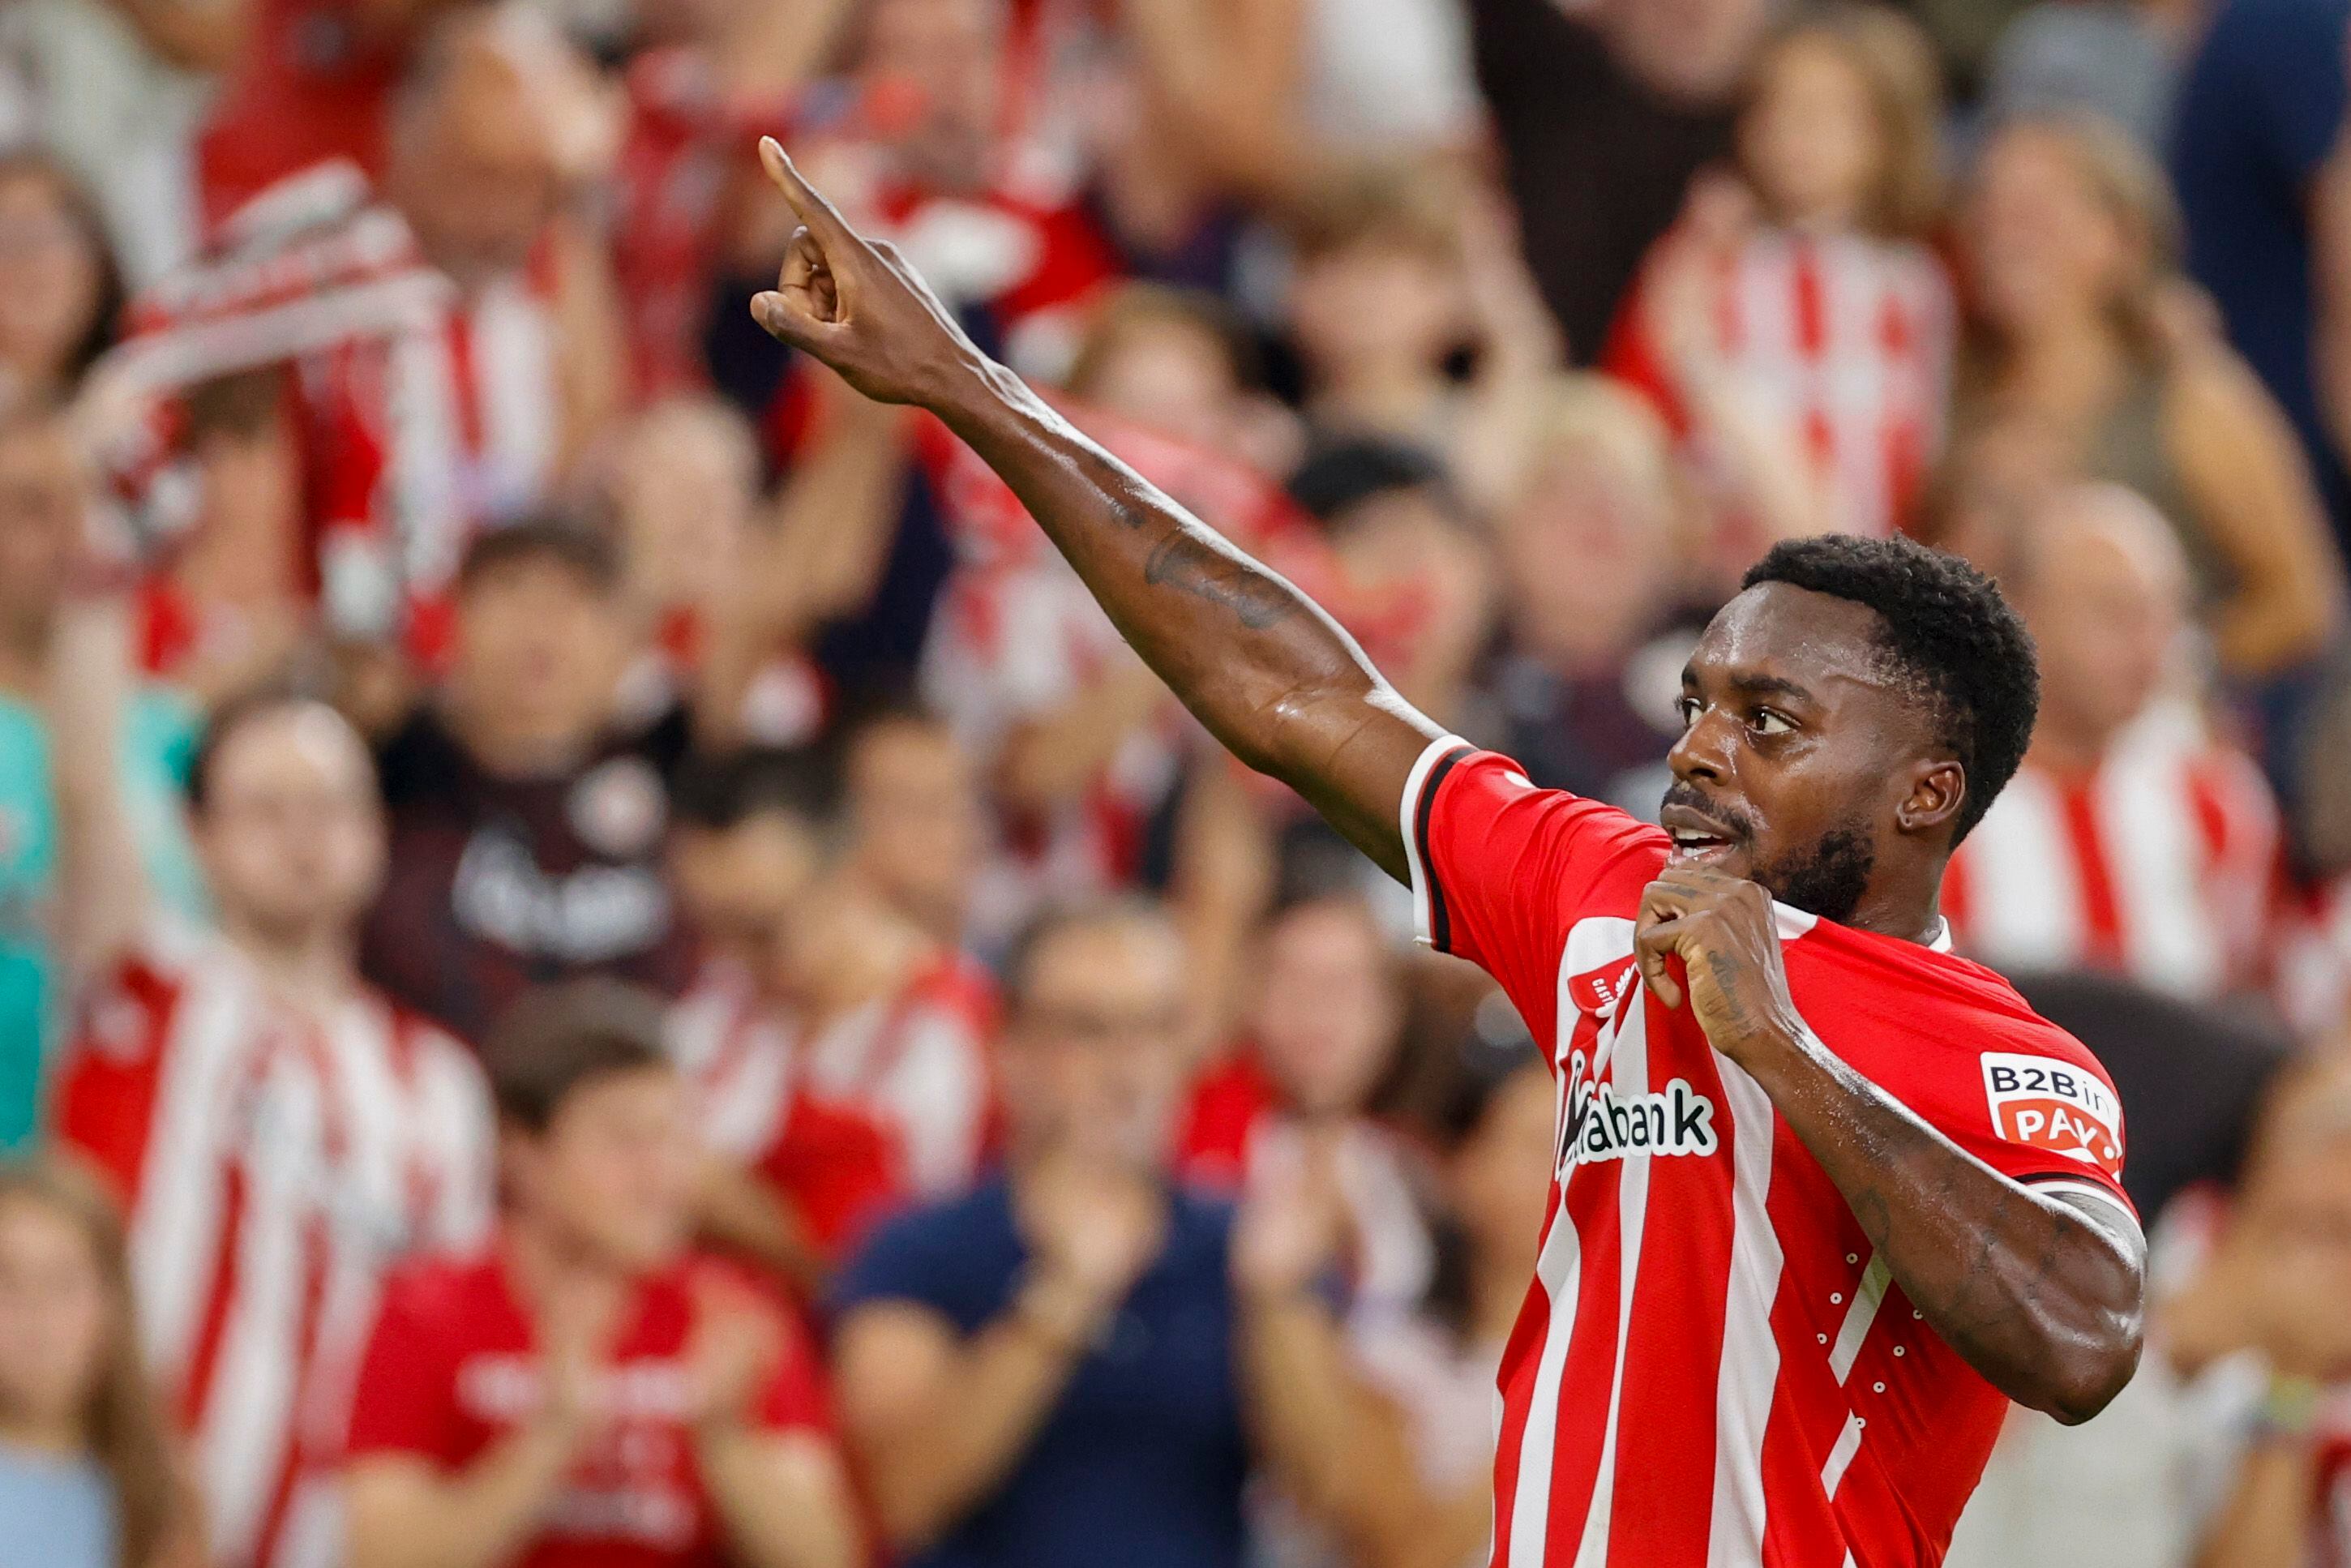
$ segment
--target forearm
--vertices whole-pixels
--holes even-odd
[[[2306,1440],[2255,1444],[2245,1455],[2226,1504],[2220,1510],[2195,1560],[2195,1568],[2294,1568],[2306,1561],[2313,1500],[2317,1492],[2314,1447]]]
[[[1007,371],[983,363],[935,407],[949,426],[1004,478],[1102,606],[1125,639],[1217,739],[1245,762],[1290,784],[1391,873],[1404,874],[1402,847],[1393,817],[1404,774],[1417,746],[1396,747],[1397,729],[1433,739],[1438,732],[1390,689],[1345,632],[1287,580],[1253,560],[1080,433]]]
[[[866,1444],[863,1457],[879,1521],[892,1546],[908,1552],[935,1540],[998,1485],[1018,1464],[1083,1357],[1090,1332],[1077,1308],[1025,1309],[1018,1304],[967,1342],[956,1375],[918,1424]]]
[[[48,701],[58,809],[61,869],[57,937],[68,974],[86,977],[108,965],[135,937],[150,913],[151,889],[121,795],[120,753],[131,677],[129,607],[117,596],[78,599],[62,616],[52,643]]]
[[[1348,1531],[1354,1523],[1347,1479],[1352,1445],[1351,1382],[1338,1330],[1327,1309],[1303,1291],[1253,1299],[1245,1305],[1240,1326],[1250,1407],[1269,1468],[1292,1501],[1332,1527]]]
[[[1779,1045],[1740,1056],[1776,1108],[1841,1191],[1894,1280],[1931,1327],[1972,1366],[2009,1397],[2069,1423],[2086,1419],[2111,1400],[2136,1367],[2140,1341],[2142,1272],[2138,1260],[2081,1213],[2012,1182],[1962,1150],[1839,1060],[1799,1023],[1778,1025]]]
[[[536,1531],[577,1450],[577,1433],[566,1425],[544,1420],[524,1427],[495,1444],[460,1475],[446,1479],[409,1474],[370,1478],[364,1460],[350,1487],[350,1568],[496,1568],[514,1558]]]
[[[699,1434],[695,1446],[698,1470],[737,1561],[746,1568],[852,1568],[858,1561],[860,1544],[839,1467],[823,1441],[811,1433],[771,1434],[728,1427]]]

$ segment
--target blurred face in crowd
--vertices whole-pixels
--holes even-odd
[[[83,474],[63,426],[52,421],[28,421],[0,428],[0,640],[17,649],[37,648],[47,639],[81,548],[87,502]]]
[[[664,607],[706,602],[741,580],[758,481],[758,452],[752,435],[740,417],[713,400],[678,399],[653,405],[632,425],[623,442],[613,487],[616,508],[624,524],[632,588],[649,601]]]
[[[99,238],[86,225],[54,172],[38,164],[0,165],[0,361],[37,387],[57,383],[68,373],[75,354],[91,332],[103,300],[105,274]]]
[[[1555,1160],[1554,1098],[1551,1079],[1539,1060],[1531,1059],[1493,1091],[1479,1120],[1446,1162],[1446,1180],[1453,1207],[1480,1251],[1500,1265],[1516,1259],[1518,1267],[1532,1269]]]
[[[2120,215],[2101,201],[2064,137],[2050,128],[2021,123],[1997,133],[1980,156],[1960,215],[1960,238],[1974,308],[1993,328],[2016,335],[2105,306],[2120,295],[2144,264],[2139,245]]]
[[[1741,162],[1759,184],[1765,206],[1786,222],[1842,222],[1855,220],[1879,174],[1883,141],[1867,84],[1839,46],[1823,34],[1800,32],[1776,45],[1761,66],[1756,97],[1738,128]]]
[[[943,939],[953,940],[961,931],[971,886],[986,846],[984,814],[971,758],[944,725],[908,719],[890,719],[869,726],[855,738],[846,762],[846,808],[852,861],[860,876],[905,916]]]
[[[628,647],[625,620],[613,595],[572,565],[550,556],[528,556],[486,567],[464,587],[458,599],[456,648],[449,681],[450,695],[469,734],[517,758],[544,758],[552,766],[591,742],[609,719]]]
[[[360,737],[341,716],[321,703],[302,702],[272,706],[235,723],[207,760],[205,803],[192,818],[194,842],[224,920],[275,941],[290,942],[346,926],[358,919],[376,894],[385,868],[386,839],[372,763]]]
[[[559,205],[562,189],[553,115],[573,112],[552,78],[570,64],[552,57],[563,43],[491,21],[465,24],[438,46],[449,52],[434,80],[416,89],[397,116],[387,182],[389,193],[409,221],[428,257],[465,288],[475,288],[524,266]]]
[[[765,808],[724,829],[681,823],[674,837],[672,864],[676,887],[693,925],[713,956],[755,976],[764,971],[793,909],[817,880],[822,852],[814,825],[789,811]]]
[[[916,179],[940,191],[970,193],[988,183],[1003,88],[1004,10],[1002,0],[873,0],[867,17],[861,72],[867,92],[869,115]]]
[[[1499,523],[1499,553],[1514,642],[1537,656],[1569,672],[1584,665],[1605,668],[1653,631],[1669,591],[1674,517],[1662,444],[1638,433],[1637,424],[1613,437],[1597,430],[1554,440]]]
[[[2037,507],[2021,542],[2017,603],[2037,644],[2043,681],[2041,737],[2094,751],[2146,708],[2162,685],[2186,618],[2188,584],[2178,546],[2161,517],[2137,495],[2110,486],[2081,486],[2057,491]]]
[[[1168,315],[1154,315],[1123,323],[1082,385],[1071,389],[1089,404],[1203,446],[1223,447],[1231,438],[1235,400],[1240,393],[1225,345],[1206,327]]]
[[[24,1192],[0,1196],[0,1419],[52,1425],[75,1420],[84,1407],[114,1331],[114,1304],[90,1236],[79,1221],[53,1204]]]
[[[1028,1152],[1058,1147],[1085,1158],[1139,1168],[1161,1162],[1184,1069],[1183,1034],[1186,1022],[1185,951],[1174,929],[1157,918],[1121,916],[1061,928],[1035,948],[999,1057],[1006,1103],[1016,1142]]]
[[[666,1067],[650,1067],[589,1076],[564,1096],[542,1133],[509,1128],[505,1140],[505,1172],[518,1218],[563,1251],[601,1267],[636,1273],[659,1267],[674,1258],[690,1238],[699,1156],[684,1082]]]
[[[1293,336],[1311,374],[1324,380],[1392,366],[1436,367],[1459,338],[1461,307],[1458,272],[1443,256],[1421,246],[1371,235],[1300,260],[1291,288],[1290,317]]]
[[[1718,101],[1731,92],[1771,18],[1771,0],[1596,0],[1592,18],[1623,68],[1665,95],[1696,102]]]
[[[1401,1004],[1386,944],[1367,910],[1353,900],[1333,899],[1299,905],[1272,923],[1258,950],[1261,976],[1249,1023],[1265,1064],[1295,1108],[1308,1116],[1351,1114],[1363,1109],[1394,1056],[1401,1022]]]

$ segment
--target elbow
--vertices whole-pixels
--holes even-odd
[[[2116,1314],[2096,1333],[2084,1336],[2053,1358],[2053,1375],[2035,1398],[2024,1401],[2066,1427],[2081,1426],[2104,1411],[2128,1384],[2138,1367],[2145,1338],[2136,1312],[2127,1315]]]

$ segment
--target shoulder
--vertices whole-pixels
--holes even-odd
[[[967,1195],[911,1207],[874,1228],[836,1286],[836,1305],[845,1307],[891,1296],[925,1300],[957,1291],[992,1274],[1018,1268],[1019,1242],[1008,1190],[999,1179],[985,1183]]]

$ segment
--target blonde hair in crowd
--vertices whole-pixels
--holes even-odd
[[[193,1502],[177,1468],[158,1396],[143,1359],[124,1226],[118,1206],[99,1180],[78,1166],[49,1156],[0,1164],[0,1207],[30,1203],[66,1219],[81,1232],[101,1278],[107,1301],[108,1326],[100,1362],[83,1405],[81,1424],[84,1439],[114,1486],[120,1526],[120,1560],[127,1568],[151,1563],[166,1540],[189,1530]]]

